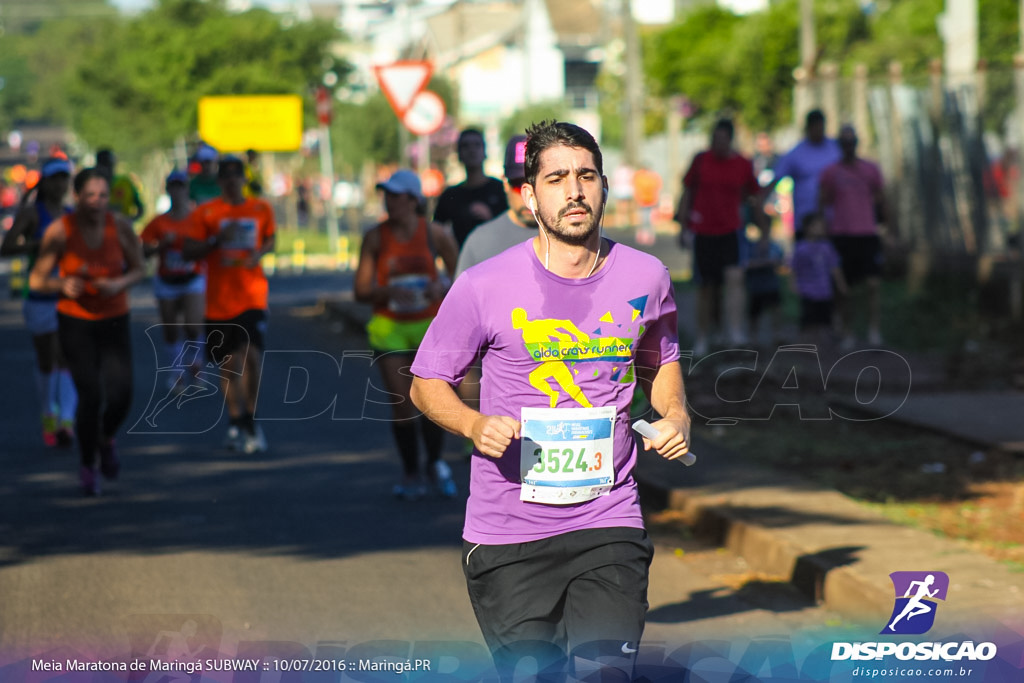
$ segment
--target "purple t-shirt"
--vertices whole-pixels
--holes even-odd
[[[840,259],[832,243],[828,239],[812,240],[804,239],[795,244],[792,260],[792,267],[797,289],[801,297],[816,301],[826,301],[834,298],[832,271],[840,266]]]
[[[802,231],[802,221],[805,216],[816,211],[818,207],[818,190],[820,177],[825,168],[841,159],[842,153],[837,141],[827,137],[821,144],[815,145],[804,139],[777,161],[773,170],[776,178],[789,177],[793,180],[794,227],[798,231]]]
[[[480,352],[482,356],[481,413],[521,419],[522,407],[550,408],[549,395],[556,395],[556,408],[580,408],[577,390],[593,407],[614,406],[616,410],[614,437],[614,485],[608,494],[573,505],[555,505],[521,501],[520,442],[515,440],[498,460],[474,452],[463,539],[472,543],[505,544],[533,541],[581,529],[643,526],[633,471],[638,456],[628,420],[635,383],[634,363],[651,369],[678,360],[677,319],[673,291],[666,267],[657,258],[611,241],[607,259],[599,271],[584,279],[565,279],[545,270],[529,240],[467,270],[456,280],[420,346],[411,369],[415,376],[458,384]],[[553,343],[580,360],[551,359]]]

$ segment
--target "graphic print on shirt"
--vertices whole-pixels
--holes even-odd
[[[562,392],[584,408],[593,407],[591,402],[575,380],[586,368],[585,363],[599,361],[622,363],[611,367],[612,382],[631,383],[634,379],[634,357],[635,343],[645,331],[641,322],[634,331],[633,325],[645,310],[648,296],[644,296],[628,301],[630,319],[626,328],[623,323],[618,323],[610,310],[598,319],[604,325],[587,334],[569,319],[532,319],[523,307],[516,307],[511,314],[512,328],[521,331],[526,350],[539,364],[529,375],[529,383],[548,398],[550,408],[556,407]],[[607,334],[612,329],[618,330],[619,334]],[[600,370],[594,370],[592,376],[597,377]]]
[[[257,237],[258,233],[256,219],[247,217],[222,219],[219,226],[221,232],[227,231],[232,236],[221,245],[222,263],[228,266],[237,266],[244,265],[251,254],[257,250]]]

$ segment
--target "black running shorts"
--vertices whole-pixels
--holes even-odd
[[[540,671],[552,673],[562,670],[576,673],[600,660],[602,668],[620,669],[625,680],[630,680],[647,610],[648,572],[654,549],[644,529],[617,527],[576,531],[533,542],[504,545],[463,544],[463,567],[473,608],[502,680],[510,680],[519,662],[535,657]]]

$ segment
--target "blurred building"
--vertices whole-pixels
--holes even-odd
[[[334,8],[337,26],[347,34],[342,56],[357,68],[347,83],[341,84],[340,97],[355,97],[377,90],[372,67],[404,59],[427,60],[433,63],[434,73],[443,75],[457,87],[460,110],[451,114],[461,121],[496,121],[529,104],[557,101],[566,103],[571,110],[595,112],[597,103],[596,79],[610,32],[604,0],[339,0],[335,3],[322,0],[308,3],[311,12],[320,16],[329,8]]]

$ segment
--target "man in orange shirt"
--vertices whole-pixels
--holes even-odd
[[[222,368],[221,385],[230,421],[226,444],[229,449],[249,453],[266,451],[266,438],[254,419],[268,316],[268,282],[260,264],[261,258],[275,248],[275,222],[272,208],[266,200],[244,196],[245,177],[244,164],[240,158],[231,155],[220,158],[218,173],[223,195],[200,206],[195,213],[196,239],[187,243],[184,257],[192,259],[205,258],[207,263],[206,311],[208,354],[212,362]]]

